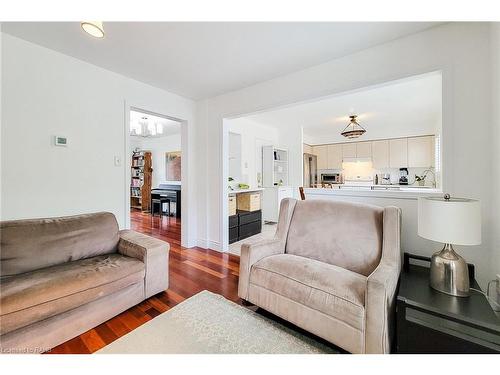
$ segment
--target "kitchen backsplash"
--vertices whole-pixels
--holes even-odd
[[[375,174],[390,173],[391,177],[391,184],[398,184],[400,175],[398,168],[390,168],[382,169],[378,170],[373,168],[362,168],[352,170],[346,169],[332,169],[318,170],[318,182],[321,183],[321,174],[341,173],[344,177],[356,174],[364,176],[371,176],[375,179]],[[415,183],[415,174],[420,176],[429,168],[408,168],[409,174],[409,184],[411,185]],[[434,181],[434,176],[432,173],[428,173],[425,183],[425,186],[432,186]],[[439,186],[439,181],[436,181],[436,186]]]

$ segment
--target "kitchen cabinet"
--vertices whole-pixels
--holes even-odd
[[[338,144],[332,144],[327,146],[327,163],[328,169],[342,169],[342,146]]]
[[[303,146],[303,153],[314,154],[313,149],[313,147],[309,145],[304,143]]]
[[[389,140],[389,164],[391,168],[399,168],[408,167],[408,145],[407,138],[403,138],[401,139],[393,139]]]
[[[345,143],[347,144],[342,144],[342,155],[343,159],[348,158],[356,158],[356,143]]]
[[[332,169],[342,169],[342,161],[353,161],[357,159],[372,159],[374,169],[400,168],[409,167],[429,168],[434,166],[435,160],[435,136],[417,136],[419,137],[402,138],[383,140],[344,143],[312,146],[312,153],[317,155],[317,167],[319,170]]]
[[[278,187],[272,187],[264,189],[262,199],[262,210],[263,220],[269,222],[278,222],[279,212],[280,206],[282,199],[287,198],[293,198],[293,187],[280,186]]]
[[[429,168],[434,166],[434,136],[426,136],[422,137],[418,137],[408,138],[408,167],[416,167]]]
[[[342,144],[342,158],[345,159],[354,158],[358,158],[371,159],[372,155],[372,151],[371,142],[356,142],[350,143]]]
[[[372,146],[371,142],[359,142],[357,143],[356,144],[356,157],[359,158],[367,158],[371,159],[372,157]]]
[[[381,140],[379,141],[372,141],[372,159],[374,168],[379,169],[389,168],[389,140]]]
[[[319,146],[313,146],[313,152],[317,157],[317,169],[322,170],[328,169],[328,156],[327,145],[321,145]]]

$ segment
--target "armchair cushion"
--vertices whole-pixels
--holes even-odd
[[[286,247],[286,253],[306,257],[347,269],[362,275],[367,276],[376,268],[380,261],[382,252],[383,227],[383,208],[370,205],[346,202],[315,200],[297,201],[290,225]]]
[[[288,254],[281,254],[266,257],[255,263],[251,270],[250,289],[254,286],[260,287],[337,319],[358,330],[362,330],[364,321],[364,310],[366,283],[366,277],[336,266],[311,259]]]

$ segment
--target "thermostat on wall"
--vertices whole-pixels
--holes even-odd
[[[66,137],[58,136],[54,136],[55,147],[56,146],[67,146],[67,139]]]

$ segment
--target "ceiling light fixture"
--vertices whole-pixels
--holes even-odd
[[[357,138],[366,132],[366,130],[356,121],[357,115],[350,115],[350,121],[349,123],[344,129],[341,133],[341,135],[345,137],[350,139]]]
[[[84,31],[90,35],[96,38],[104,38],[105,33],[104,35],[103,22],[101,21],[83,21],[82,23],[81,21],[81,26]]]

